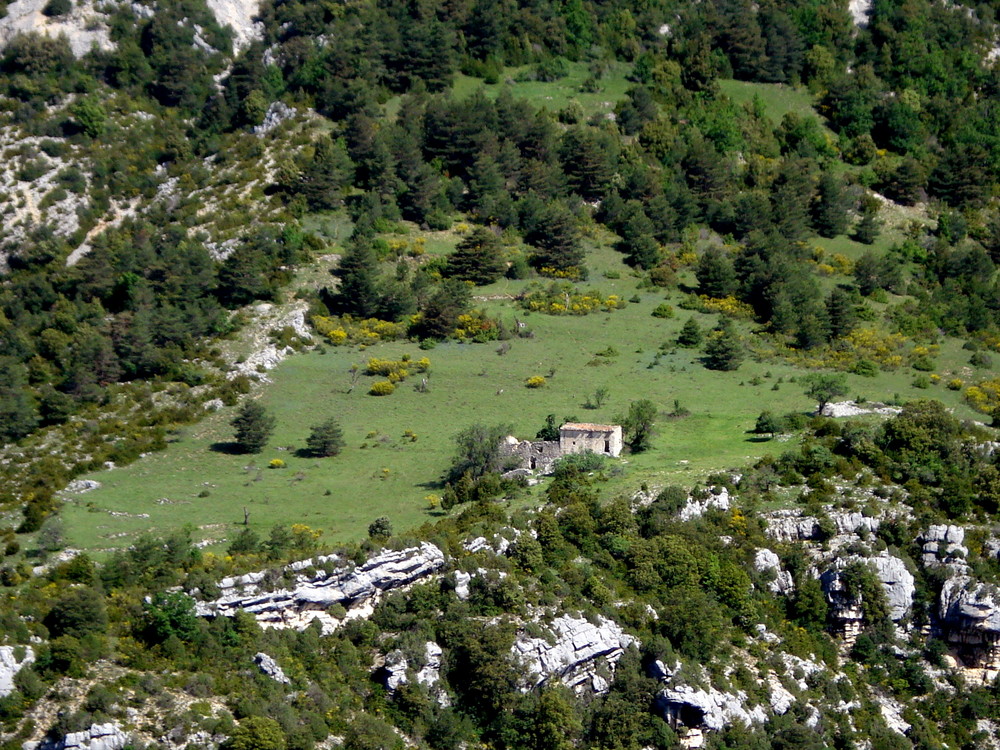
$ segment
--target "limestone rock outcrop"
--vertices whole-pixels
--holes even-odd
[[[35,655],[33,649],[29,646],[18,647],[12,646],[0,646],[0,698],[5,697],[15,690],[14,678],[21,669],[35,661]],[[23,654],[18,655],[19,649],[23,649]]]
[[[754,568],[759,572],[774,571],[774,578],[767,583],[768,590],[776,594],[787,595],[794,591],[794,583],[791,573],[781,569],[780,558],[771,549],[762,548],[757,550],[754,560]]]
[[[609,678],[625,649],[638,642],[634,637],[624,632],[616,622],[599,615],[595,624],[581,617],[562,615],[554,619],[550,629],[555,641],[519,634],[511,652],[523,662],[527,673],[527,683],[523,689],[529,690],[552,679],[558,679],[569,687],[582,692],[588,688],[595,693],[604,693],[610,685]],[[598,668],[602,663],[608,666],[608,676],[600,674]]]
[[[1000,671],[1000,588],[976,581],[968,576],[956,576],[945,581],[940,596],[938,613],[943,636],[956,650],[965,667],[983,671],[981,676],[984,681],[993,680]]]
[[[122,730],[120,726],[113,722],[99,724],[93,724],[88,729],[78,732],[69,733],[60,739],[53,741],[47,740],[37,744],[33,743],[25,743],[23,750],[123,750],[131,741],[130,736]]]
[[[747,695],[742,691],[731,693],[719,691],[713,688],[706,690],[682,684],[664,688],[657,698],[658,706],[667,722],[676,729],[683,727],[720,731],[730,724],[737,723],[747,725],[764,723],[767,719],[767,712],[759,706],[748,709],[746,705]]]
[[[824,530],[819,519],[811,516],[802,516],[799,511],[778,511],[768,516],[767,535],[777,540],[789,542],[817,540],[823,538]],[[859,512],[834,511],[829,514],[833,535],[846,535],[864,533],[875,533],[880,525],[880,518],[866,516]]]
[[[258,572],[235,578],[223,579],[219,584],[222,594],[217,600],[197,603],[197,614],[208,617],[233,616],[239,609],[252,613],[262,626],[270,627],[304,629],[315,619],[320,621],[325,632],[332,632],[342,621],[326,612],[332,605],[340,605],[347,609],[347,619],[368,615],[383,593],[418,581],[440,570],[445,564],[444,553],[433,544],[423,542],[420,546],[399,550],[384,550],[360,565],[344,565],[329,571],[310,572],[314,566],[339,561],[336,556],[304,561],[289,566],[284,570],[287,575],[295,574],[294,586],[266,590],[267,572]]]
[[[968,549],[964,545],[965,532],[963,528],[955,525],[931,525],[921,537],[922,549],[922,561],[925,566],[932,567],[943,565],[949,565],[964,571],[968,569],[964,559],[968,556]]]
[[[845,568],[854,563],[860,562],[868,566],[877,577],[885,591],[891,620],[898,622],[905,618],[911,609],[915,590],[913,577],[902,560],[885,552],[873,557],[851,556],[835,560],[833,566],[819,577],[830,608],[830,617],[835,629],[847,644],[852,644],[863,627],[863,603],[860,597],[849,590],[843,575]]]
[[[265,653],[259,651],[254,658],[254,662],[264,674],[279,683],[288,684],[291,682],[280,666],[272,657]]]
[[[707,511],[712,508],[726,510],[730,509],[731,499],[728,490],[723,486],[717,490],[714,490],[705,497],[700,498],[693,496],[688,498],[685,505],[678,514],[679,520],[685,521],[701,516]]]

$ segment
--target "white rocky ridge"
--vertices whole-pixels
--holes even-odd
[[[968,548],[963,545],[965,533],[964,528],[953,525],[930,525],[925,533],[921,536],[922,548],[922,561],[925,566],[932,567],[943,565],[949,565],[964,572],[968,569],[964,559],[968,556]]]
[[[415,582],[440,570],[445,564],[444,554],[433,544],[423,542],[420,546],[399,550],[384,550],[360,565],[339,567],[329,573],[321,571],[311,575],[300,573],[296,576],[294,587],[264,591],[262,584],[269,574],[260,572],[220,581],[221,597],[209,602],[198,602],[196,608],[199,615],[208,617],[232,616],[241,609],[252,614],[263,627],[305,629],[314,620],[319,620],[326,634],[335,630],[344,619],[368,616],[383,593]],[[339,619],[326,612],[332,605],[341,605],[347,609],[347,617]],[[314,561],[304,561],[296,569],[302,571],[311,567]],[[292,565],[286,571],[297,572]]]
[[[787,542],[817,540],[823,532],[819,519],[811,516],[802,516],[799,510],[775,511],[767,517],[767,535],[777,540]],[[881,522],[879,518],[867,516],[859,512],[832,511],[829,515],[835,535],[852,535],[861,532],[872,534],[878,530]]]
[[[263,122],[259,125],[255,126],[252,131],[258,137],[263,137],[278,127],[282,123],[295,117],[296,111],[285,103],[280,101],[275,101],[270,104],[264,118]]]
[[[600,660],[607,664],[611,673],[626,648],[638,642],[634,637],[624,632],[617,623],[600,615],[595,624],[581,617],[562,615],[554,619],[550,629],[554,637],[554,642],[541,638],[533,638],[522,632],[514,643],[512,653],[522,661],[528,674],[528,683],[521,688],[526,692],[554,678],[577,691],[591,690],[595,693],[604,693],[611,684],[606,678],[595,671]]]
[[[869,20],[869,14],[873,0],[849,0],[848,10],[855,25],[859,27],[867,27]]]
[[[14,678],[20,670],[34,662],[35,654],[31,646],[0,646],[0,698],[5,697],[15,690]],[[17,653],[19,649],[24,651],[19,659]]]
[[[229,27],[233,32],[233,40],[234,52],[238,53],[263,35],[263,23],[252,20],[258,15],[260,8],[260,0],[206,0],[207,5],[220,25]]]

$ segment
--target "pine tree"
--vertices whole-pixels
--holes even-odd
[[[298,192],[304,196],[310,209],[318,211],[327,210],[341,205],[343,201],[343,191],[353,181],[354,167],[342,140],[335,141],[325,135],[316,142],[313,156],[303,171],[298,187]]]
[[[878,218],[879,206],[877,199],[869,197],[863,201],[861,208],[861,217],[854,230],[852,238],[861,243],[870,245],[874,243],[880,233],[881,227],[881,222]]]
[[[857,320],[857,315],[854,302],[849,294],[838,287],[831,292],[826,302],[826,307],[830,333],[831,338],[840,338],[853,330]]]
[[[343,432],[336,419],[330,418],[312,427],[310,434],[307,439],[306,443],[309,450],[314,456],[327,457],[339,454],[344,445]]]
[[[695,272],[699,285],[699,293],[714,298],[724,298],[733,294],[736,289],[737,280],[732,261],[726,251],[712,246],[700,258]]]
[[[816,199],[812,207],[812,226],[820,236],[830,238],[845,233],[848,227],[848,200],[841,180],[830,172],[822,172],[819,182]]]
[[[473,282],[474,284],[481,285],[492,283],[501,277],[506,267],[500,254],[500,243],[495,234],[486,228],[478,227],[467,237],[460,242],[453,253],[449,256],[443,272],[444,276]]]
[[[240,450],[246,453],[260,453],[266,445],[274,429],[276,421],[258,401],[247,401],[231,423],[235,430],[235,435],[234,439]]]
[[[377,261],[371,246],[366,238],[357,238],[350,243],[337,268],[331,272],[341,280],[336,293],[331,300],[331,306],[335,312],[342,314],[350,314],[360,318],[369,318],[374,316],[378,309],[380,298],[378,286]]]
[[[732,371],[738,369],[744,359],[745,353],[743,346],[732,324],[728,321],[722,321],[719,326],[711,332],[705,346],[704,364],[707,369],[723,371]]]
[[[559,271],[571,271],[575,269],[582,269],[584,254],[580,242],[576,219],[564,202],[554,201],[544,208],[537,217],[531,230],[526,233],[525,241],[536,248],[531,261],[538,268],[550,268]]]
[[[703,339],[703,334],[701,328],[693,317],[687,320],[680,330],[677,340],[678,345],[687,348],[693,348],[699,346]]]

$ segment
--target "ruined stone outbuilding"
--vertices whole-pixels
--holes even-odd
[[[605,425],[586,423],[566,423],[560,427],[559,441],[529,440],[519,441],[515,436],[508,436],[502,446],[506,455],[520,460],[520,466],[513,471],[522,472],[549,473],[554,462],[563,456],[576,453],[592,452],[596,454],[619,457],[624,445],[621,425]]]

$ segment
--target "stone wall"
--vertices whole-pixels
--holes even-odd
[[[560,438],[559,445],[563,454],[580,453],[589,451],[599,454],[609,455],[615,457],[619,456],[623,447],[622,427],[618,425],[596,425],[577,423],[567,423],[560,428]]]
[[[505,455],[517,458],[520,462],[520,468],[544,474],[550,471],[553,463],[563,455],[559,442],[553,441],[518,441],[510,435],[502,446]]]

